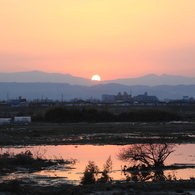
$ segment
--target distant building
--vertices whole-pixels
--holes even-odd
[[[15,99],[9,100],[9,104],[13,106],[17,106],[15,107],[20,106],[27,106],[28,104],[27,105],[27,100],[26,99],[21,97],[20,95],[18,99]]]
[[[132,97],[131,95],[127,94],[127,91],[126,93],[125,91],[123,95],[120,91],[117,95],[113,95],[103,94],[102,97],[102,102],[129,102],[137,101],[138,102],[151,102],[158,101],[158,98],[155,96],[148,96],[147,92],[146,92],[142,95],[140,95]]]
[[[11,118],[0,118],[0,125],[4,125],[11,124]]]
[[[14,117],[14,123],[17,124],[25,124],[28,123],[26,124],[31,123],[31,117],[29,116],[20,116],[18,117]]]
[[[146,91],[143,95],[139,95],[134,97],[135,101],[150,102],[158,101],[158,98],[155,96],[148,96],[147,92]]]
[[[102,97],[102,102],[109,102],[124,101],[131,101],[133,100],[131,95],[128,95],[125,91],[123,95],[121,92],[117,92],[119,93],[117,95],[113,95],[103,94]]]
[[[125,93],[123,94],[122,95],[120,91],[116,96],[116,100],[119,101],[132,101],[133,100],[131,95],[128,95],[127,92],[123,92]]]
[[[114,95],[103,94],[102,97],[102,102],[115,102],[116,100],[116,96]]]

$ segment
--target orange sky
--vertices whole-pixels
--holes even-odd
[[[0,0],[0,72],[16,72],[36,70],[59,73],[68,73],[77,76],[88,78],[95,74],[99,74],[103,80],[132,77],[143,76],[150,73],[154,73],[158,75],[164,74],[191,76],[195,76],[195,0],[91,0],[28,0]]]

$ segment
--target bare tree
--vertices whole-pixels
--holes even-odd
[[[164,143],[162,144],[155,143],[151,144],[135,144],[126,148],[121,149],[120,154],[119,152],[118,157],[120,160],[127,161],[131,161],[135,163],[141,163],[142,166],[151,167],[155,167],[155,168],[164,166],[164,162],[169,155],[174,151],[173,149],[175,145],[174,144],[170,144]]]

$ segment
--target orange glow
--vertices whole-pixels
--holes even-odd
[[[24,1],[7,0],[0,2],[1,11],[0,18],[4,18],[0,22],[1,29],[0,40],[1,45],[0,50],[0,72],[13,72],[37,70],[48,72],[67,73],[80,77],[91,78],[94,72],[98,72],[104,80],[121,78],[142,76],[150,73],[161,74],[168,74],[188,76],[194,76],[195,72],[195,58],[194,54],[195,48],[195,17],[194,13],[195,1],[191,0],[184,1],[180,0],[163,1],[149,0],[132,1],[126,0],[121,1],[115,0],[108,0],[104,1],[96,0],[92,1],[84,0],[75,0],[71,1],[57,0],[56,1],[44,0]]]
[[[52,145],[47,146],[33,146],[29,148],[32,153],[35,154],[39,153],[40,154],[46,150],[44,157],[54,159],[60,157],[64,159],[77,159],[76,164],[72,166],[77,169],[70,169],[67,173],[67,171],[56,170],[51,172],[47,171],[42,171],[39,173],[49,175],[49,177],[56,177],[56,175],[59,177],[67,177],[66,181],[67,180],[80,180],[83,175],[84,170],[88,163],[88,161],[94,161],[97,166],[101,169],[110,155],[113,163],[113,172],[108,174],[115,180],[126,180],[125,175],[121,171],[124,166],[125,165],[129,166],[129,162],[124,162],[119,160],[117,156],[121,148],[125,147],[129,147],[131,145],[106,145],[102,146],[86,145],[60,145],[56,146]],[[165,164],[168,165],[175,164],[173,163],[183,164],[191,162],[194,162],[194,146],[193,144],[182,144],[176,146],[175,150],[166,160]],[[170,171],[172,170],[164,171],[165,175],[175,174],[177,179],[188,179],[195,174],[195,169],[182,169],[175,172]],[[9,152],[16,154],[20,152],[24,152],[24,148],[11,148]],[[2,152],[6,152],[8,148],[3,148]]]
[[[101,79],[102,78],[98,75],[93,75],[91,80],[94,81],[100,81]]]

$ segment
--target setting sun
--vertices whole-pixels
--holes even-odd
[[[0,25],[1,29],[0,42],[1,43],[0,52],[0,72],[6,73],[30,71],[36,70],[51,73],[69,74],[78,77],[89,78],[90,80],[94,73],[102,76],[101,80],[110,80],[140,77],[149,74],[162,75],[160,74],[179,75],[190,77],[194,77],[195,73],[194,65],[195,59],[194,51],[195,45],[195,17],[194,12],[195,0],[176,0],[166,1],[142,0],[138,1],[128,0],[119,1],[115,0],[108,0],[104,1],[96,0],[91,1],[83,0],[78,0],[68,1],[62,0],[50,1],[46,0],[36,1],[32,1],[0,0],[0,7]]]
[[[91,80],[94,81],[100,81],[101,79],[99,75],[93,75]]]

